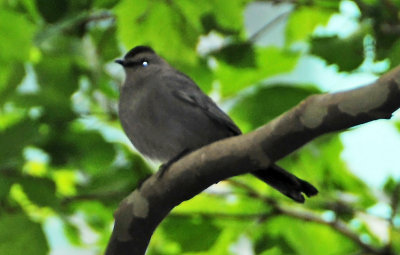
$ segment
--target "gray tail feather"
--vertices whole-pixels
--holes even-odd
[[[303,193],[308,197],[316,195],[318,191],[313,185],[301,179],[290,173],[284,169],[274,164],[272,166],[266,169],[263,169],[252,172],[252,174],[269,185],[288,197],[299,203],[304,203],[305,199]]]

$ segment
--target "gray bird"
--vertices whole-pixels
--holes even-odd
[[[186,153],[221,139],[242,134],[240,130],[230,118],[207,95],[203,93],[192,79],[175,69],[149,47],[145,46],[137,46],[128,52],[123,59],[116,60],[116,63],[121,64],[124,68],[126,75],[125,81],[121,89],[119,104],[119,116],[124,130],[130,140],[140,153],[152,159],[157,160],[168,165]],[[316,195],[319,191],[312,185],[274,164],[268,168],[252,172],[253,175],[265,182],[285,195],[298,202],[304,202],[303,193],[309,196]]]

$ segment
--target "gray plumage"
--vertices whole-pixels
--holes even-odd
[[[150,47],[138,46],[127,53],[123,59],[115,61],[125,67],[126,78],[121,90],[119,105],[120,122],[127,135],[138,151],[150,158],[166,163],[174,159],[183,152],[195,150],[203,146],[224,138],[241,134],[240,130],[228,116],[206,95],[200,89],[189,77],[175,69],[153,51]],[[303,192],[308,196],[316,195],[317,191],[312,185],[287,172],[276,165],[272,165],[269,169],[258,170],[252,174],[264,181],[284,194],[298,202],[304,202]]]

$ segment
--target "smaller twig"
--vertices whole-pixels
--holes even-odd
[[[97,200],[101,200],[113,198],[117,198],[119,199],[122,197],[126,196],[126,192],[116,191],[112,191],[107,193],[85,194],[67,197],[64,198],[61,202],[62,205],[66,205],[76,201]]]
[[[289,15],[292,11],[288,11],[281,14],[280,14],[260,28],[259,30],[252,35],[251,35],[247,41],[250,43],[254,43],[258,40],[259,40],[261,35],[262,35],[269,29],[278,22]]]
[[[246,191],[251,197],[258,198],[272,206],[274,210],[273,211],[287,216],[305,221],[317,223],[329,226],[338,232],[350,239],[358,245],[365,251],[377,255],[382,254],[381,250],[374,247],[363,242],[358,235],[347,226],[346,223],[338,219],[332,221],[328,221],[313,213],[305,211],[296,211],[292,208],[286,208],[280,205],[273,199],[263,196],[251,187],[243,183],[238,182],[233,180],[229,180],[234,186],[242,188],[246,190]]]
[[[108,12],[101,12],[99,13],[95,13],[91,15],[87,16],[86,20],[86,23],[94,21],[98,21],[110,19],[115,20],[115,16],[112,14]]]
[[[389,35],[400,35],[400,24],[394,24],[384,23],[380,25],[380,29],[384,34]]]
[[[357,233],[353,232],[343,221],[337,219],[333,221],[327,221],[316,215],[312,213],[308,212],[294,211],[293,209],[289,209],[276,205],[275,209],[285,215],[305,221],[317,223],[324,225],[329,226],[338,232],[350,239],[358,245],[365,251],[377,255],[382,254],[381,250],[374,247],[363,242],[360,238]]]
[[[219,218],[227,219],[242,220],[248,220],[263,219],[270,218],[270,217],[278,215],[275,211],[271,211],[271,212],[260,213],[250,214],[240,214],[218,213],[213,213],[197,212],[183,213],[177,212],[173,212],[169,215],[171,216],[182,217],[186,218],[199,217],[208,219]]]
[[[98,21],[108,19],[115,20],[115,16],[109,12],[101,11],[103,12],[98,12],[92,13],[84,12],[78,15],[71,18],[67,18],[62,20],[57,23],[48,26],[40,33],[36,36],[35,40],[37,44],[42,44],[50,38],[52,38],[66,32],[67,31],[78,26],[81,26],[82,24],[86,24],[92,21]]]
[[[259,192],[248,185],[242,182],[237,181],[232,179],[230,179],[226,181],[232,184],[232,185],[240,188],[244,190],[245,190],[246,194],[250,197],[259,199],[266,203],[270,205],[274,205],[277,203],[276,200],[270,197],[264,196],[259,193]]]

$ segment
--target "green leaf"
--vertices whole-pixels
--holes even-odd
[[[109,81],[112,79],[108,74],[102,73],[99,77],[95,77],[92,81],[92,82],[95,88],[96,87],[105,95],[107,99],[112,100],[118,100],[119,96],[119,87]],[[92,108],[97,109],[101,109],[98,111],[102,112],[104,111],[102,107],[97,103],[96,105],[95,103],[96,108],[94,107]],[[91,94],[89,94],[90,99],[93,99]]]
[[[263,125],[296,105],[302,100],[308,96],[316,93],[319,91],[311,87],[306,88],[294,87],[287,84],[277,84],[272,86],[258,88],[256,91],[239,99],[231,110],[230,115],[241,128],[243,132],[247,132]]]
[[[8,196],[9,192],[10,189],[15,180],[13,179],[15,178],[9,178],[5,173],[4,176],[1,170],[0,173],[0,201],[4,199]]]
[[[254,236],[253,239],[255,242],[255,250],[257,254],[263,254],[267,255],[272,254],[297,254],[290,244],[286,239],[279,235],[270,235],[267,230],[261,229],[265,226],[263,224],[257,227],[253,233]],[[280,226],[281,229],[284,226]]]
[[[339,11],[339,7],[341,3],[340,1],[334,0],[324,0],[322,1],[315,1],[314,4],[322,9],[322,8],[325,9],[332,10],[337,12]],[[306,5],[308,0],[307,0],[303,2],[305,2]]]
[[[195,64],[185,65],[184,64],[176,65],[175,67],[193,79],[200,88],[206,93],[207,93],[211,90],[212,86],[212,82],[214,78],[214,74],[207,65],[206,60],[202,59],[199,59]]]
[[[386,194],[390,196],[393,195],[394,192],[396,188],[397,184],[396,180],[391,176],[389,177],[388,177],[384,185],[383,189]]]
[[[40,206],[49,206],[55,208],[58,204],[58,199],[56,196],[56,189],[55,184],[51,179],[31,177],[27,176],[19,181],[22,186],[24,191],[31,201],[36,204]]]
[[[364,58],[364,51],[363,42],[365,35],[365,31],[361,30],[346,38],[340,38],[337,36],[320,37],[316,37],[312,38],[311,43],[311,53],[320,57],[326,60],[328,64],[337,64],[340,71],[351,71],[355,69],[363,62]]]
[[[193,252],[206,251],[214,244],[218,237],[221,231],[213,222],[207,219],[194,217],[184,218],[186,217],[175,217],[171,215],[162,222],[160,226],[162,230],[168,239],[177,243],[180,247],[180,252]]]
[[[239,196],[235,196],[234,201],[230,201],[225,197],[214,196],[201,193],[190,200],[184,202],[173,210],[174,213],[180,213],[191,214],[195,215],[197,213],[219,214],[246,215],[253,215],[258,213],[260,214],[264,213],[270,209],[266,204],[260,203],[260,201],[256,199],[252,199],[246,196],[240,196],[236,193]]]
[[[240,68],[235,66],[229,65],[228,63],[220,61],[216,70],[216,74],[217,78],[221,84],[221,90],[222,96],[226,97],[231,96],[243,89],[260,82],[265,79],[273,75],[274,75],[292,70],[296,64],[299,56],[297,54],[281,50],[274,47],[270,47],[266,48],[255,48],[255,67]]]
[[[251,232],[255,234],[259,246],[262,241],[269,242],[265,249],[270,249],[270,247],[279,247],[283,254],[316,255],[320,255],[322,250],[326,255],[345,254],[351,254],[356,252],[359,248],[354,245],[353,241],[348,239],[330,227],[316,223],[310,222],[305,223],[304,221],[285,216],[279,216],[281,217],[272,218],[266,221]],[[315,235],[318,234],[318,242],[315,241]]]
[[[23,119],[16,124],[6,127],[6,130],[0,130],[0,162],[5,165],[9,164],[14,165],[17,163],[22,163],[22,151],[24,147],[38,140],[40,137],[38,130],[38,123],[31,121],[28,119]]]
[[[48,1],[44,0],[36,0],[36,4],[40,13],[46,21],[52,23],[57,21],[63,18],[67,14],[69,5],[67,0]]]
[[[84,203],[80,203],[79,208],[80,211],[84,212],[85,223],[86,222],[87,222],[89,226],[101,233],[107,230],[108,230],[108,225],[113,219],[112,215],[113,209],[114,208],[108,208],[104,206],[101,202],[95,201],[87,201]]]
[[[73,125],[70,131],[69,136],[67,139],[67,144],[68,144],[75,149],[69,153],[73,157],[69,160],[71,161],[88,173],[94,174],[110,167],[115,157],[115,151],[113,145],[105,141],[99,132],[95,131],[82,129],[82,127],[77,127],[80,125]]]
[[[234,66],[241,68],[254,68],[256,63],[254,50],[252,44],[247,42],[243,43],[239,42],[240,43],[233,43],[228,45],[224,47],[219,51],[214,54],[218,59],[223,61],[228,64]]]
[[[73,92],[77,90],[79,77],[80,72],[75,63],[75,60],[71,52],[59,53],[44,54],[40,62],[34,65],[35,77],[36,78],[34,82],[38,82],[38,89],[35,93],[25,94],[16,94],[13,100],[19,105],[27,107],[38,106],[43,107],[41,121],[53,125],[51,130],[54,131],[59,128],[54,126],[61,126],[61,123],[70,121],[74,115],[71,108],[70,101],[70,97]]]
[[[64,222],[63,227],[64,232],[70,243],[74,245],[79,245],[82,243],[81,240],[80,236],[79,229],[78,227],[68,222]]]
[[[119,45],[117,40],[116,33],[117,32],[115,27],[105,27],[107,28],[100,27],[96,27],[90,31],[90,34],[93,39],[94,43],[96,46],[96,52],[101,59],[104,63],[115,59],[120,55],[119,49]]]
[[[201,31],[205,34],[214,29],[217,30],[223,29],[219,23],[216,20],[214,11],[212,1],[192,1],[178,0],[173,2],[177,6],[175,10],[179,10],[180,14],[186,18],[191,27],[195,28],[196,31]],[[211,15],[214,20],[206,25],[204,24],[205,20],[209,18]]]
[[[384,185],[383,190],[386,194],[392,201],[392,206],[396,205],[397,202],[397,206],[400,207],[400,180],[397,180],[397,181],[391,176],[389,177],[388,177]],[[396,199],[397,197],[397,201],[395,201]],[[397,210],[399,209],[394,209]]]
[[[120,0],[95,0],[93,4],[95,6],[98,8],[105,9],[109,9],[115,6],[119,1]]]
[[[400,40],[397,40],[394,44],[390,50],[390,54],[389,52],[388,57],[391,62],[391,66],[394,67],[395,67],[400,64]]]
[[[285,253],[278,247],[276,246],[270,249],[264,249],[264,252],[260,253],[260,255],[278,255],[291,254],[289,253]]]
[[[115,10],[118,20],[118,35],[123,44],[129,49],[139,45],[148,45],[152,47],[161,55],[172,62],[193,63],[196,59],[195,48],[199,34],[198,30],[190,25],[191,23],[187,21],[185,16],[179,14],[175,8],[173,3],[169,4],[168,2],[162,1],[123,0],[117,5]]]
[[[40,13],[39,12],[36,5],[36,1],[34,0],[21,0],[20,3],[24,8],[26,13],[29,14],[29,18],[33,20],[36,24],[41,21]]]
[[[15,93],[16,89],[23,79],[26,73],[23,64],[19,63],[14,63],[16,64],[11,64],[3,65],[0,69],[0,106],[4,105],[11,98],[12,98]],[[0,58],[0,62],[2,61]]]
[[[238,0],[234,1],[228,0],[219,0],[217,1],[212,1],[212,8],[216,15],[217,22],[224,27],[232,29],[239,30],[242,28],[244,22],[243,18],[243,14],[244,8],[246,3],[251,1],[245,0]]]
[[[204,35],[213,30],[223,33],[223,34],[236,35],[243,32],[243,14],[244,8],[248,0],[242,0],[232,1],[228,0],[210,1],[191,1],[179,0],[174,2],[177,7],[171,6],[175,9],[180,12],[186,19],[189,24],[197,31],[202,31]]]
[[[221,220],[225,223],[223,227],[221,228],[222,230],[218,237],[218,238],[211,249],[202,255],[215,254],[234,254],[231,249],[232,245],[236,242],[249,226],[250,225],[244,224],[240,224],[240,222],[233,220],[228,220],[224,219],[226,220]]]
[[[115,204],[117,199],[121,199],[132,191],[132,189],[152,173],[151,169],[139,155],[134,154],[130,151],[126,151],[126,163],[118,166],[113,166],[102,172],[101,169],[92,175],[89,181],[80,187],[79,191],[79,195],[98,195],[98,199],[105,203],[111,203]]]
[[[400,232],[399,230],[394,228],[393,230],[392,228],[390,233],[393,246],[393,250],[396,251],[400,251]]]
[[[289,44],[301,41],[307,41],[310,37],[318,25],[325,25],[328,21],[333,12],[328,10],[316,7],[302,6],[291,14],[286,27],[286,43]]]
[[[32,46],[32,42],[34,34],[36,29],[34,25],[27,20],[24,16],[18,13],[4,9],[0,9],[0,38],[4,38],[0,42],[0,62],[2,66],[17,61],[23,62],[29,59],[29,54]]]
[[[368,5],[370,5],[376,7],[377,3],[378,5],[380,1],[378,0],[363,0],[363,4],[364,3]]]
[[[31,221],[26,215],[20,213],[12,214],[5,214],[3,213],[0,218],[0,254],[14,255],[29,254],[46,254],[49,250],[45,235],[44,234],[40,225]]]

